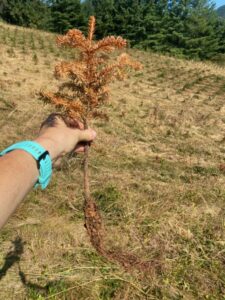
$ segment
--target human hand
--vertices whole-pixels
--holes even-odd
[[[52,159],[55,164],[66,154],[75,151],[73,152],[79,153],[84,151],[85,144],[90,143],[94,140],[96,136],[96,132],[92,129],[84,130],[82,123],[72,119],[68,117],[67,118],[63,117],[59,114],[52,114],[42,123],[38,138],[34,140],[42,145],[46,150],[48,150]]]

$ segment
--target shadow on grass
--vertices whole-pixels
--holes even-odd
[[[20,279],[23,284],[27,289],[28,290],[28,294],[30,294],[38,296],[49,296],[47,295],[60,291],[57,289],[59,289],[61,285],[61,281],[50,281],[48,282],[44,285],[43,286],[36,283],[30,282],[32,281],[27,280],[26,275],[21,270],[19,265],[19,275]]]
[[[46,285],[42,286],[35,283],[30,282],[26,277],[25,273],[21,270],[20,265],[20,261],[22,256],[24,252],[24,247],[25,243],[20,237],[16,237],[14,241],[12,241],[13,247],[13,249],[8,252],[5,257],[3,266],[0,269],[0,281],[6,276],[9,269],[13,267],[16,263],[17,264],[19,272],[18,273],[20,279],[24,286],[27,288],[28,292],[32,292],[32,294],[40,295],[44,296],[48,295],[50,291],[55,289],[56,287],[60,286],[61,281],[48,281]]]
[[[24,251],[24,244],[25,244],[20,237],[16,237],[16,239],[11,243],[14,245],[14,249],[8,252],[5,257],[4,259],[4,263],[1,269],[0,270],[0,280],[4,277],[5,277],[9,269],[15,265],[15,264],[20,262],[21,257]]]

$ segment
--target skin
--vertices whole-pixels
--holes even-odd
[[[0,227],[1,229],[25,197],[33,187],[37,180],[39,173],[35,159],[28,153],[22,150],[15,150],[0,158]],[[83,130],[82,124],[76,121],[69,119],[63,119],[59,114],[54,114],[49,116],[47,120],[43,123],[38,136],[34,141],[38,143],[48,150],[52,159],[53,165],[58,165],[61,159],[64,155],[75,151],[76,153],[83,152],[85,143],[90,143],[96,138],[96,133],[93,129]]]

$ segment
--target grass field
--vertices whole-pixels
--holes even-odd
[[[83,224],[82,155],[64,161],[60,171],[55,170],[50,186],[45,191],[33,190],[0,233],[0,300],[42,299],[89,300],[183,299],[187,300],[196,299],[219,300],[225,299],[225,76],[225,69],[209,63],[187,61],[135,50],[130,52],[145,66],[143,70],[129,77],[126,81],[112,84],[111,102],[106,107],[109,117],[109,121],[95,120],[92,125],[99,134],[91,152],[91,183],[93,194],[99,205],[107,230],[107,248],[119,247],[153,263],[152,271],[145,275],[137,271],[127,272],[120,266],[109,262],[98,255],[91,246]],[[53,76],[53,68],[58,61],[71,58],[74,53],[56,48],[54,35],[42,32],[0,24],[0,105],[1,149],[18,140],[31,139],[37,135],[40,124],[54,109],[39,99],[39,92],[43,90],[54,90],[58,83]]]

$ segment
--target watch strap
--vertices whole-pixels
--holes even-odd
[[[35,160],[36,160],[38,169],[39,169],[39,175],[37,183],[36,182],[35,187],[37,187],[40,185],[42,189],[45,189],[48,185],[50,181],[52,173],[52,161],[49,152],[44,149],[39,143],[32,141],[23,141],[12,145],[4,150],[0,153],[0,157],[14,150],[23,150],[32,155]]]

